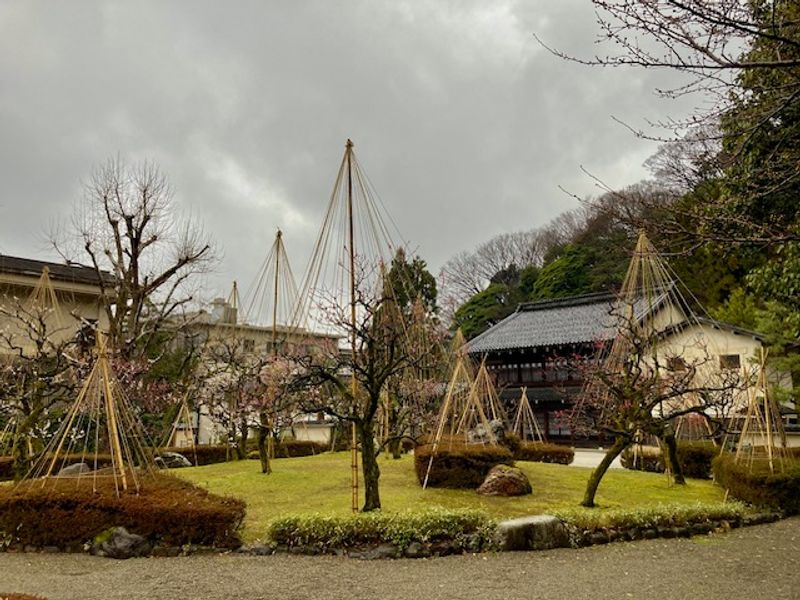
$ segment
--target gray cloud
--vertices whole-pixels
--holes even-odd
[[[347,137],[354,139],[359,158],[403,234],[435,270],[454,253],[500,232],[537,227],[574,204],[558,185],[581,195],[593,193],[593,184],[580,170],[581,165],[619,187],[646,175],[640,163],[656,149],[654,143],[636,139],[610,116],[636,124],[688,106],[663,104],[651,91],[666,82],[664,73],[590,69],[558,60],[534,42],[532,31],[569,52],[592,54],[596,29],[588,2],[541,0],[537,2],[170,2],[11,2],[0,7],[0,252],[42,257],[42,233],[49,221],[66,219],[92,166],[119,152],[130,161],[152,157],[171,178],[180,205],[202,220],[225,251],[224,260],[209,286],[220,293],[234,277],[247,287],[279,227],[283,228],[296,272],[301,272],[319,226]]]

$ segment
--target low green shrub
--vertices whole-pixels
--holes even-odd
[[[522,443],[520,436],[513,432],[505,432],[501,440],[500,439],[500,444],[507,448],[511,451],[512,455],[516,455],[516,454]]]
[[[660,473],[664,472],[664,465],[661,459],[661,450],[656,446],[640,446],[636,447],[629,447],[624,450],[619,458],[622,465],[626,469]]]
[[[423,483],[430,463],[431,466],[427,484],[432,487],[461,488],[479,488],[492,466],[499,464],[514,465],[513,457],[510,451],[503,446],[444,442],[439,445],[431,463],[432,445],[418,446],[415,450],[415,468],[419,484]]]
[[[574,449],[570,447],[554,444],[542,442],[521,442],[514,455],[515,460],[562,464],[567,465],[572,463],[574,459]]]
[[[196,445],[194,448],[190,447],[182,447],[160,448],[159,451],[164,452],[172,452],[182,454],[194,465],[200,466],[225,462],[230,459],[236,459],[236,448],[230,448],[222,443],[217,445]]]
[[[728,490],[729,494],[733,497],[756,506],[766,507],[779,510],[789,515],[800,513],[800,460],[788,459],[775,465],[775,472],[771,474],[767,461],[757,461],[750,467],[742,463],[736,463],[733,454],[726,453],[715,458],[713,462],[713,471],[716,482],[722,487]]]
[[[739,502],[732,501],[724,503],[700,503],[688,505],[679,505],[661,504],[653,506],[630,509],[611,509],[600,511],[593,509],[569,509],[556,511],[555,515],[563,521],[579,529],[586,530],[594,530],[624,527],[656,528],[661,527],[678,527],[706,521],[737,520],[748,513],[747,507]]]
[[[113,478],[102,478],[93,483],[92,478],[52,479],[43,487],[41,480],[29,480],[18,485],[0,487],[0,537],[25,545],[66,547],[79,546],[111,527],[121,526],[152,541],[171,546],[194,544],[227,548],[236,547],[241,543],[237,533],[245,514],[244,502],[237,499],[217,496],[187,482],[166,474],[156,474],[144,478],[139,493],[131,491],[116,495]]]
[[[308,440],[282,439],[275,449],[275,458],[289,458],[315,455],[328,451],[328,445]]]
[[[484,512],[472,510],[455,510],[431,509],[423,512],[391,513],[373,512],[342,516],[313,515],[303,516],[292,515],[279,518],[272,522],[268,530],[268,537],[276,543],[290,547],[311,547],[320,551],[336,548],[352,548],[371,544],[390,543],[402,548],[407,547],[411,542],[430,543],[445,540],[462,540],[468,536],[479,536],[483,543],[489,541],[495,524]]]
[[[710,479],[712,475],[711,463],[715,456],[719,453],[719,449],[711,442],[696,441],[698,442],[678,442],[677,454],[684,476],[702,479]],[[637,448],[627,448],[621,455],[622,466],[628,469],[661,473],[665,472],[665,462],[660,448],[655,446],[644,446]]]
[[[711,442],[699,442],[679,442],[677,449],[678,459],[681,465],[684,476],[689,477],[703,479],[710,479],[712,476],[712,461],[719,453],[719,448]]]

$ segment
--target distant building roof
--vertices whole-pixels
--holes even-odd
[[[594,294],[585,296],[543,301],[521,304],[514,313],[467,343],[468,353],[477,354],[500,350],[588,343],[613,338],[614,334],[613,322],[610,316],[613,304],[614,296],[609,294]]]
[[[44,267],[48,267],[50,276],[53,280],[98,285],[100,283],[97,273],[93,267],[77,264],[57,263],[26,258],[15,257],[6,255],[0,255],[0,273],[6,273],[33,277],[38,278],[41,274]],[[110,272],[102,271],[102,277],[106,283],[113,283],[114,277]]]
[[[495,351],[588,344],[613,339],[616,333],[614,307],[616,297],[612,294],[592,294],[582,296],[526,303],[520,305],[514,313],[467,343],[467,351],[471,354],[482,354]],[[703,325],[762,340],[760,334],[707,318],[695,317],[694,322]],[[648,312],[658,310],[670,293],[665,291],[651,303],[646,303],[652,308],[648,309],[642,299],[634,305],[635,316],[640,319]]]

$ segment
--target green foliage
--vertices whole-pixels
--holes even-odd
[[[453,328],[460,328],[466,339],[473,338],[515,311],[516,307],[522,300],[516,288],[500,283],[492,283],[484,290],[475,295],[456,310],[454,317]]]
[[[736,463],[732,454],[727,453],[714,459],[713,470],[715,481],[729,492],[732,497],[754,505],[780,510],[789,515],[800,513],[800,461],[793,459],[786,459],[782,465],[776,466],[774,474],[770,472],[767,461],[755,461],[751,469],[748,465]]]
[[[699,503],[683,505],[671,504],[661,504],[630,509],[613,509],[599,512],[593,509],[573,509],[556,511],[555,515],[567,523],[582,530],[593,530],[620,527],[638,527],[642,528],[675,527],[706,521],[735,520],[739,519],[748,513],[747,506],[738,502],[727,502],[723,503]]]
[[[417,255],[409,262],[404,251],[401,247],[394,256],[388,276],[397,303],[403,310],[407,310],[419,297],[429,313],[437,312],[437,287],[435,277],[428,271],[426,262]]]
[[[587,249],[581,246],[567,245],[558,257],[541,269],[529,296],[529,300],[538,300],[573,296],[588,293],[591,289],[590,270],[591,266],[589,253]]]
[[[522,442],[514,453],[515,460],[537,462],[554,463],[567,465],[572,463],[574,459],[574,451],[571,447],[555,444],[540,442]]]
[[[430,463],[430,471],[428,477],[428,487],[463,488],[476,488],[480,486],[491,468],[498,464],[514,465],[511,451],[502,446],[486,444],[443,443],[438,447],[431,464],[432,445],[420,445],[415,450],[415,469],[419,483],[423,484]]]
[[[245,516],[245,504],[241,500],[221,497],[169,475],[159,474],[145,480],[140,491],[116,494],[113,480],[109,478],[54,479],[44,488],[38,480],[26,481],[15,487],[8,486],[0,487],[0,532],[16,542],[38,546],[78,547],[111,527],[121,526],[154,542],[175,546],[189,543],[227,548],[240,546],[238,531]]]
[[[457,540],[469,535],[478,535],[485,543],[490,540],[494,524],[484,512],[473,510],[455,510],[429,509],[419,512],[383,513],[362,513],[344,516],[326,515],[290,515],[277,519],[270,525],[267,534],[272,541],[289,547],[310,546],[322,551],[335,548],[352,548],[369,544],[390,543],[402,548],[408,546],[411,542],[428,543],[444,540]]]

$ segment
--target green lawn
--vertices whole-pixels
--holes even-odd
[[[345,452],[308,457],[276,460],[273,464],[274,472],[270,475],[261,475],[258,461],[240,461],[183,469],[175,473],[218,494],[237,496],[247,502],[247,515],[243,536],[247,542],[263,537],[269,522],[277,517],[292,513],[327,513],[348,514],[350,510],[350,487],[349,454]],[[509,517],[542,513],[556,509],[575,508],[580,502],[590,469],[520,461],[516,464],[526,472],[533,487],[533,495],[513,498],[481,497],[471,490],[421,489],[414,474],[413,457],[405,456],[399,460],[381,457],[381,498],[384,511],[401,511],[429,507],[482,509],[494,517]],[[658,504],[685,504],[722,502],[724,492],[709,481],[690,480],[686,486],[669,486],[665,475],[612,469],[601,484],[597,497],[598,509],[623,507],[628,508]]]

